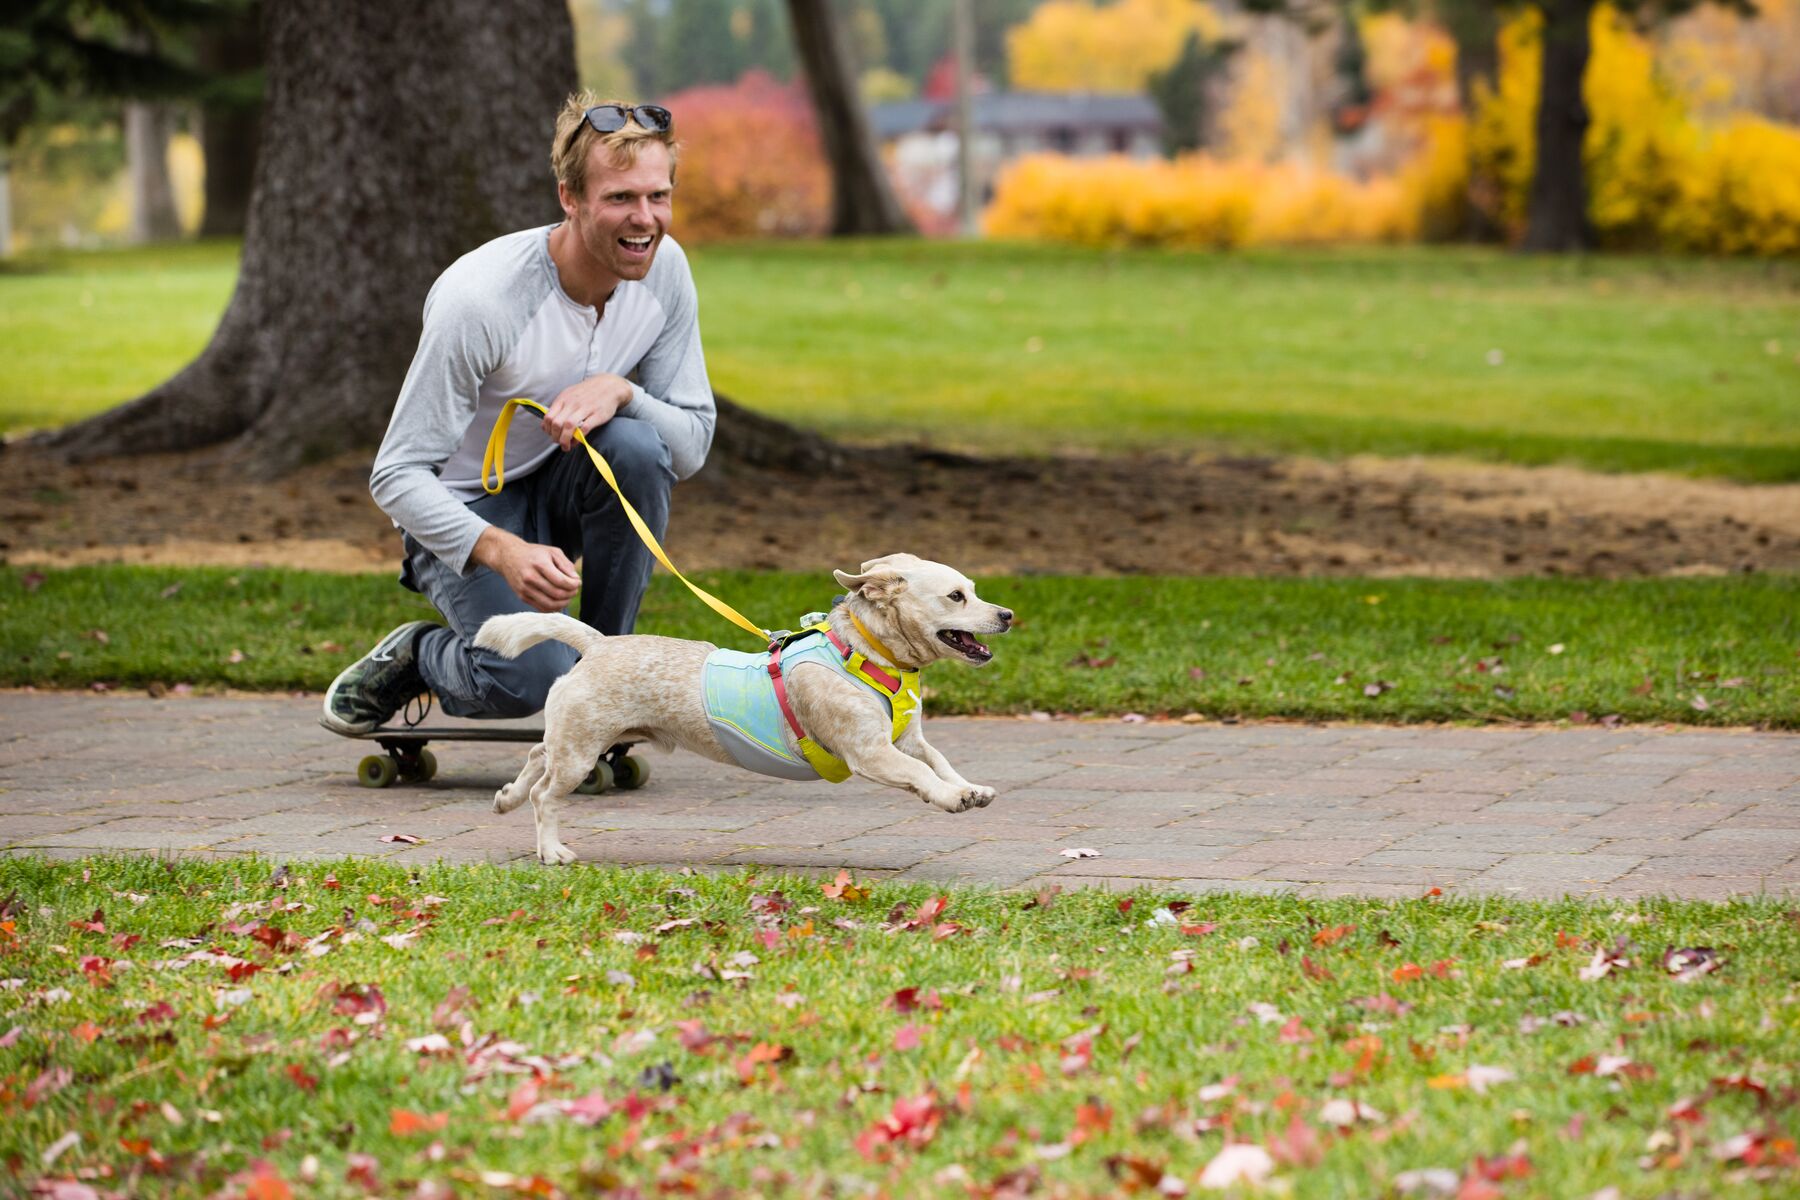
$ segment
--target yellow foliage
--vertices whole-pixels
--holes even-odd
[[[1739,117],[1716,134],[1694,158],[1680,186],[1680,198],[1665,218],[1664,227],[1670,239],[1679,247],[1715,253],[1772,255],[1800,253],[1800,129],[1752,117]]]
[[[1218,120],[1220,140],[1228,158],[1264,161],[1275,159],[1282,149],[1281,116],[1277,71],[1267,55],[1253,47],[1240,52],[1232,101]]]
[[[1604,4],[1593,14],[1592,54],[1583,87],[1591,121],[1584,145],[1590,219],[1601,244],[1612,247],[1680,246],[1729,253],[1793,254],[1800,239],[1800,157],[1796,157],[1800,130],[1763,120],[1738,118],[1710,139],[1692,115],[1682,93],[1660,67],[1653,47]],[[1470,134],[1470,159],[1476,178],[1495,181],[1494,194],[1477,198],[1512,236],[1523,233],[1535,156],[1534,124],[1541,63],[1540,18],[1532,8],[1502,28],[1499,86],[1479,99]]]
[[[1143,91],[1151,74],[1166,68],[1177,58],[1190,31],[1210,41],[1217,37],[1221,24],[1209,6],[1189,0],[1120,0],[1100,8],[1088,0],[1047,0],[1006,34],[1009,74],[1014,88],[1025,90],[1134,93]]]
[[[1426,226],[1427,202],[1446,186],[1436,173],[1427,171],[1361,182],[1291,163],[1271,164],[1245,160],[1220,161],[1196,154],[1175,160],[1079,159],[1040,154],[1017,162],[1001,175],[984,226],[989,236],[1068,242],[1093,246],[1132,245],[1226,248],[1255,245],[1402,241],[1417,238]],[[1459,139],[1449,144],[1449,163],[1460,163]]]

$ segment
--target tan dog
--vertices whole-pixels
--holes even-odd
[[[518,778],[495,795],[494,811],[509,812],[529,797],[536,813],[538,858],[545,864],[571,863],[577,857],[560,839],[557,810],[606,750],[621,742],[647,741],[666,749],[679,746],[717,761],[746,765],[721,743],[709,714],[703,676],[714,645],[656,636],[608,637],[563,614],[520,613],[490,618],[479,630],[474,644],[512,658],[547,638],[563,641],[581,652],[581,661],[552,687],[546,703],[544,742],[532,748]],[[1010,610],[979,600],[969,579],[942,564],[901,553],[865,562],[857,576],[835,570],[834,577],[849,593],[828,615],[834,643],[865,656],[878,671],[916,670],[940,658],[984,665],[993,654],[975,635],[1007,632],[1014,617]],[[797,661],[784,675],[790,709],[809,738],[837,756],[855,775],[910,791],[947,813],[987,806],[996,792],[963,779],[923,736],[923,708],[894,741],[892,722],[882,700],[870,687],[819,661]],[[782,729],[789,752],[799,744],[791,729]]]

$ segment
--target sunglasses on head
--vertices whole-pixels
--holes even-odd
[[[613,104],[603,104],[586,109],[584,120],[598,133],[605,134],[620,130],[630,121],[635,120],[642,128],[654,132],[664,132],[672,127],[672,113],[660,106],[643,104],[632,106]],[[569,142],[571,146],[581,130],[579,124],[572,133]]]

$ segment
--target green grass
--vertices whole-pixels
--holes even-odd
[[[1800,477],[1800,263],[1610,257],[1531,259],[1480,249],[1413,248],[1199,254],[905,241],[708,246],[693,253],[714,386],[751,406],[854,440],[918,439],[991,452],[1145,449],[1452,455],[1522,463],[1569,462],[1607,470],[1670,470],[1766,481]],[[223,245],[61,256],[0,273],[0,429],[54,423],[103,409],[165,379],[201,346],[231,292],[234,248]]]
[[[121,404],[168,378],[206,345],[228,300],[236,277],[238,250],[236,242],[208,242],[95,253],[61,254],[27,259],[0,269],[0,431],[50,427]]]
[[[1020,627],[995,643],[996,660],[984,670],[943,663],[927,675],[931,710],[940,713],[1047,711],[1378,720],[1561,720],[1576,712],[1641,721],[1800,726],[1800,579],[1788,575],[1722,579],[1601,581],[1526,578],[1507,581],[1001,578],[982,581],[982,594],[1016,608]],[[382,576],[340,576],[290,571],[95,566],[48,572],[0,569],[0,684],[75,687],[92,683],[319,690],[390,626],[431,613],[423,601]],[[813,575],[722,573],[700,581],[756,620],[791,625],[804,611],[829,605],[835,587]],[[666,576],[655,577],[639,630],[755,648]]]
[[[905,929],[935,892],[882,881],[860,902],[825,897],[818,883],[784,876],[301,863],[277,882],[270,864],[113,860],[0,860],[0,897],[12,897],[0,948],[9,1014],[0,1020],[0,1155],[18,1184],[75,1176],[122,1196],[162,1196],[257,1195],[364,1196],[357,1172],[394,1196],[429,1178],[464,1195],[581,1195],[619,1187],[719,1195],[965,1195],[1017,1172],[1058,1196],[1117,1196],[1138,1173],[1195,1183],[1227,1141],[1294,1148],[1274,1179],[1302,1197],[1389,1196],[1400,1173],[1435,1167],[1467,1179],[1485,1159],[1507,1195],[1766,1196],[1793,1185],[1800,925],[1778,902],[1528,903],[1492,900],[1330,901],[1211,895],[1156,924],[1165,896],[1073,892],[1049,899],[958,888],[923,929]],[[924,1097],[930,1115],[913,1141],[882,1146],[867,1135],[902,1102]],[[1713,947],[1722,967],[1680,984],[1660,966],[1665,949]],[[1721,1155],[1739,1134],[1765,1137],[1763,1176]],[[1328,1102],[1352,1100],[1375,1111],[1353,1130],[1336,1129]],[[1631,960],[1600,979],[1579,978],[1600,945]],[[562,1106],[583,1100],[598,1123],[581,1124]],[[442,1127],[407,1133],[404,1112]],[[72,1133],[80,1137],[44,1167],[44,1154]],[[437,1033],[442,1051],[407,1044]],[[898,1011],[903,988],[922,1006]]]
[[[1492,251],[1428,248],[1192,254],[902,242],[719,247],[697,254],[710,368],[717,387],[762,409],[854,438],[928,435],[941,444],[990,449],[1177,449],[1210,443],[1311,454],[1448,454],[1524,463],[1567,461],[1609,470],[1672,469],[1764,480],[1800,478],[1800,265],[1660,259],[1528,259]]]

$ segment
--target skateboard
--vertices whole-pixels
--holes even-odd
[[[423,782],[435,777],[438,759],[426,746],[433,741],[452,741],[538,743],[543,739],[542,728],[429,725],[384,726],[362,733],[342,735],[355,739],[375,741],[386,753],[367,755],[358,764],[357,777],[360,786],[383,789],[399,782]],[[628,754],[634,743],[620,743],[602,754],[576,791],[593,796],[612,789],[635,790],[649,781],[649,763]]]

